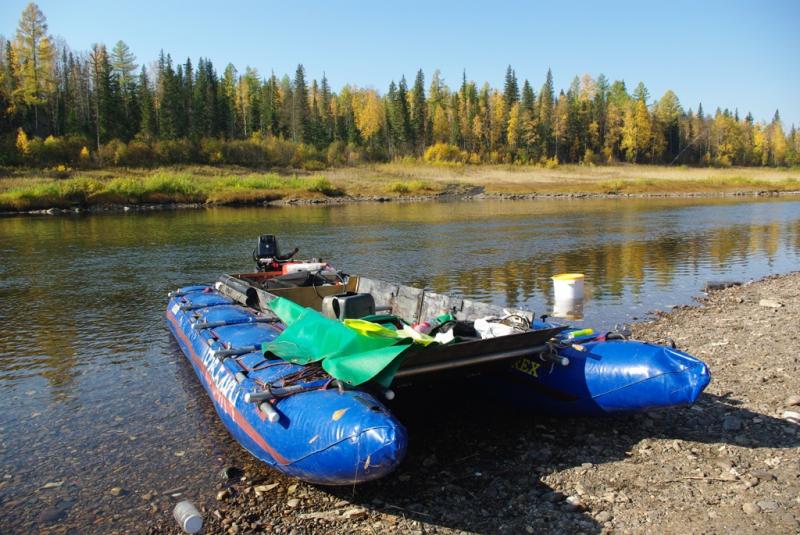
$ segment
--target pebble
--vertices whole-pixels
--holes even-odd
[[[613,517],[613,516],[610,512],[606,511],[601,511],[595,515],[595,520],[599,523],[605,523],[610,521]]]
[[[260,493],[267,492],[278,487],[280,483],[271,483],[273,484],[263,485],[257,485],[253,487],[253,489],[256,493]]]
[[[573,511],[577,511],[583,509],[583,503],[578,496],[568,496],[565,500],[567,510]]]
[[[65,517],[66,513],[57,507],[45,507],[39,514],[38,521],[44,524],[51,524],[57,522]]]
[[[292,498],[287,501],[287,505],[292,508],[294,508],[298,506],[300,502],[300,500],[296,498]]]
[[[344,511],[341,516],[344,519],[350,520],[354,520],[366,518],[368,513],[366,509],[358,507],[359,508],[354,508]]]
[[[751,502],[747,502],[742,505],[742,511],[747,514],[756,514],[760,512],[761,508],[756,504]]]
[[[111,495],[116,497],[122,495],[124,491],[121,487],[115,487],[111,488],[110,493]]]
[[[792,423],[800,424],[800,412],[792,411],[783,411],[781,417],[786,420]]]
[[[713,462],[717,466],[721,469],[725,471],[726,471],[730,470],[733,466],[733,464],[731,460],[726,458],[720,458]]]
[[[800,395],[792,395],[787,398],[785,402],[786,406],[796,406],[800,405]]]
[[[736,416],[732,415],[728,415],[723,419],[722,426],[725,431],[736,431],[740,430],[742,426],[742,422],[740,418]]]
[[[216,496],[217,501],[222,501],[228,498],[231,494],[229,489],[224,489],[220,491],[219,491]]]
[[[779,507],[778,503],[772,500],[764,500],[757,502],[758,507],[762,510],[766,512],[772,512],[777,511]]]
[[[761,299],[759,302],[759,306],[769,308],[780,308],[784,305],[778,301],[774,299]]]
[[[42,486],[41,488],[43,489],[47,489],[58,488],[62,486],[64,482],[65,481],[60,481],[56,482],[49,482]]]
[[[751,475],[759,479],[760,480],[767,481],[775,479],[774,474],[768,471],[764,470],[755,470],[751,472]]]

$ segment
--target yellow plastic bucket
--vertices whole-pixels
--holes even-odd
[[[567,273],[553,276],[552,278],[554,287],[555,301],[565,301],[582,299],[584,294],[584,275],[579,273]]]

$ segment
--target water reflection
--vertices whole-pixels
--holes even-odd
[[[583,320],[584,302],[582,297],[578,299],[555,299],[551,315],[556,318],[560,318],[568,320]]]
[[[219,455],[243,455],[218,424],[206,397],[163,325],[166,292],[182,284],[214,280],[221,271],[246,271],[257,234],[276,233],[287,247],[298,245],[307,256],[320,256],[349,271],[507,305],[529,307],[541,314],[561,310],[578,321],[581,309],[553,302],[551,275],[575,271],[587,275],[582,321],[603,330],[659,307],[686,302],[710,279],[747,279],[796,269],[800,255],[800,202],[793,200],[748,201],[718,200],[602,200],[590,201],[477,202],[373,205],[276,209],[219,209],[154,213],[0,219],[0,393],[5,401],[0,417],[0,473],[12,475],[0,488],[0,524],[14,531],[32,531],[37,514],[44,506],[60,504],[70,510],[67,523],[82,531],[87,524],[111,530],[110,518],[120,514],[114,529],[136,529],[138,522],[152,514],[144,502],[107,502],[107,490],[122,483],[132,495],[189,484],[196,494],[213,494],[214,470]],[[45,482],[64,480],[64,486],[44,494],[38,490]]]

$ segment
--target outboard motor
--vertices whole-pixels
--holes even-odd
[[[281,266],[280,264],[289,260],[300,250],[296,246],[293,251],[285,255],[280,255],[277,239],[274,235],[267,234],[259,236],[256,247],[253,251],[253,259],[256,263],[259,271],[280,270]]]

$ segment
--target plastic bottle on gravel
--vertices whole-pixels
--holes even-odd
[[[189,501],[185,500],[178,503],[173,510],[173,516],[184,532],[191,534],[197,533],[202,529],[203,519],[200,513],[194,505]]]

